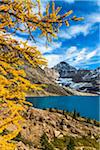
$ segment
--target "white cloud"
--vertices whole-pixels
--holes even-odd
[[[65,54],[49,54],[45,55],[45,57],[48,61],[48,66],[51,67],[55,66],[56,64],[62,61],[65,61],[71,65],[75,67],[84,67],[90,64],[93,64],[93,61],[95,65],[97,62],[92,59],[96,56],[100,56],[99,55],[98,53],[100,49],[99,48],[98,46],[95,50],[91,51],[90,52],[88,48],[77,49],[79,48],[75,46],[73,46],[67,49]]]
[[[62,55],[54,54],[49,54],[44,56],[48,61],[48,67],[52,67],[57,64],[61,61],[63,60],[63,56]]]
[[[87,22],[92,24],[92,25],[96,23],[100,23],[100,14],[98,13],[91,13],[91,14],[87,16],[86,20]]]
[[[87,51],[87,48],[83,48],[78,54],[77,52],[77,56],[75,62],[76,63],[77,63],[81,61],[86,60],[86,58],[85,60],[87,53],[86,55]]]
[[[54,42],[50,43],[46,48],[46,44],[44,43],[42,43],[44,42],[39,40],[39,42],[34,45],[37,46],[37,47],[42,54],[46,53],[47,52],[51,52],[55,49],[57,49],[61,47],[62,46],[62,42],[57,43],[59,42]]]
[[[87,53],[86,60],[87,60],[93,57],[97,54],[97,50],[95,50],[93,51],[88,54]]]
[[[73,66],[77,67],[81,66],[79,67],[83,66],[81,67],[88,65],[95,64],[98,62],[93,60],[93,58],[96,56],[100,56],[100,48],[98,44],[97,48],[91,51],[90,52],[89,48],[84,48],[80,49],[76,46],[72,46],[67,49],[66,52],[67,53],[61,54],[48,54],[44,55],[45,57],[48,61],[48,66],[51,67],[52,67],[58,63],[64,60],[68,61],[67,62]],[[43,41],[41,40],[40,39],[40,43],[33,43],[30,41],[27,43],[31,46],[37,46],[38,49],[43,53],[48,52],[52,52],[54,49],[59,48],[63,45],[62,44],[60,41],[59,43],[55,42],[53,42],[47,49],[45,45],[43,45]],[[25,42],[25,40],[24,39],[17,36],[10,36],[13,38],[19,41],[21,41]]]
[[[67,52],[66,50],[66,59],[65,57],[66,61],[67,61],[73,65],[75,66],[76,65],[82,61],[86,59],[85,58],[88,52],[86,51],[88,51],[87,48],[82,48],[81,50],[77,48],[79,47],[74,46],[72,48],[71,46],[68,50]],[[73,49],[73,54],[72,52]]]
[[[71,46],[71,47],[67,49],[67,56],[68,54],[67,58],[68,57],[72,55],[77,51],[77,47],[75,46]]]
[[[53,50],[52,47],[48,46],[48,47],[38,44],[40,45],[37,45],[38,50],[43,54],[43,53],[47,52],[51,52]]]
[[[51,42],[53,43],[49,43],[54,47],[56,48],[54,49],[59,48],[62,46],[62,42]]]
[[[89,24],[85,24],[83,25],[76,25],[72,26],[68,29],[61,31],[60,32],[58,36],[61,38],[68,39],[70,39],[77,36],[78,35],[83,34],[84,36],[88,35],[90,30],[91,30],[91,25]]]
[[[75,46],[71,46],[71,47],[67,49],[67,51],[65,55],[67,60],[69,60],[74,57],[77,56],[77,47]]]
[[[75,66],[75,67],[80,65],[80,66],[84,64],[85,65],[90,63],[95,56],[100,56],[100,52],[99,54],[100,49],[98,45],[97,48],[91,51],[89,51],[89,48],[86,48],[78,49],[78,47],[74,46],[72,47],[70,47],[66,52],[66,61],[72,65]]]
[[[100,0],[97,0],[97,5],[100,6]]]
[[[70,31],[69,31],[71,36],[75,36],[81,33],[83,33],[84,37],[85,36],[88,34],[90,26],[91,25],[87,24],[85,25],[81,26],[83,25],[77,25],[73,27],[73,25],[70,29]]]
[[[60,54],[62,55],[56,54],[49,54],[44,56],[47,58],[49,67],[52,67],[58,63],[66,59],[68,62],[69,63],[74,66],[78,66],[78,65],[82,64],[86,65],[87,62],[89,65],[90,60],[95,56],[97,56],[98,50],[99,49],[96,49],[90,52],[88,48],[77,49],[79,48],[75,46],[71,46],[73,47],[68,48],[66,52],[66,54]],[[66,29],[68,30],[61,31],[58,36],[65,39],[70,39],[79,35],[82,34],[85,36],[87,36],[93,28],[93,25],[98,22],[100,22],[100,17],[98,13],[93,13],[91,14],[86,16],[85,21],[86,23],[82,25],[74,25],[68,28]],[[31,41],[28,42],[29,45],[33,46],[37,46],[37,47],[42,53],[43,54],[47,52],[52,53],[53,50],[56,49],[60,48],[62,46],[62,42],[54,42],[52,43],[46,48],[45,40],[43,39],[39,39],[39,43],[38,41],[36,44]],[[45,10],[47,3],[51,0],[41,0],[42,10],[42,12],[45,12]],[[24,41],[26,40],[17,36],[13,36],[15,39]],[[63,0],[70,3],[74,3],[75,0]],[[35,12],[36,14],[36,10],[34,10]]]
[[[38,39],[40,40],[35,43],[32,41],[28,41],[28,45],[32,46],[36,46],[39,51],[43,54],[47,52],[49,53],[53,51],[55,49],[57,49],[61,47],[62,46],[62,42],[54,42],[50,43],[46,48],[46,45],[45,38],[41,38],[43,39]],[[25,42],[27,40],[25,39],[20,37],[15,35],[13,35],[15,36],[11,35],[12,38],[18,40],[16,41],[20,41]]]
[[[61,32],[57,35],[61,38],[66,39],[70,39],[74,37],[74,38],[79,35],[82,34],[85,36],[86,36],[94,31],[94,27],[93,27],[95,23],[100,23],[100,17],[99,13],[92,13],[86,16],[84,21],[85,23],[86,24],[79,25],[75,25],[71,26],[65,30],[66,29],[59,31]]]

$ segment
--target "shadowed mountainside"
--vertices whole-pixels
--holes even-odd
[[[98,67],[97,69],[93,70],[81,69],[77,69],[74,67],[73,67],[70,65],[65,61],[58,63],[57,65],[52,68],[59,72],[59,77],[57,81],[60,84],[66,87],[70,87],[71,88],[82,92],[89,93],[99,94],[100,82],[100,68]]]
[[[66,95],[66,96],[69,95],[93,95],[89,93],[85,93],[79,92],[75,90],[68,87],[64,87],[59,85],[59,84],[56,83],[56,81],[59,77],[58,71],[57,73],[54,69],[50,69],[46,68],[44,69],[38,68],[40,67],[34,68],[32,67],[27,64],[27,65],[24,66],[25,71],[27,75],[27,79],[31,81],[32,83],[45,84],[46,86],[43,91],[34,92],[36,91],[34,91],[27,94],[29,96],[33,96],[33,94],[36,96],[50,96],[54,95],[52,96],[63,95],[61,96]]]

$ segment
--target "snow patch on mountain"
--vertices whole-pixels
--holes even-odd
[[[64,61],[62,62],[61,62],[52,68],[53,69],[55,69],[59,74],[59,78],[57,78],[56,82],[63,86],[67,86],[72,88],[76,90],[78,90],[84,92],[89,92],[98,94],[100,91],[100,67],[96,68],[98,69],[92,70],[80,69],[76,69],[76,68],[68,64],[68,63]]]

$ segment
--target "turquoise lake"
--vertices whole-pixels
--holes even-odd
[[[86,117],[93,119],[100,120],[99,111],[100,101],[99,96],[53,96],[49,97],[28,97],[27,100],[32,103],[35,108],[43,109],[46,108],[55,108],[61,110],[67,110],[71,112],[75,109],[76,111],[80,113],[81,116]]]

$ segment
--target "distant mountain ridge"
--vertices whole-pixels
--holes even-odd
[[[76,90],[72,89],[68,87],[60,86],[57,82],[59,79],[59,75],[58,71],[57,71],[54,69],[47,68],[47,67],[43,69],[39,67],[36,67],[34,68],[30,65],[26,63],[25,63],[23,67],[24,71],[25,69],[27,79],[32,83],[41,84],[45,85],[45,88],[44,86],[43,91],[31,91],[27,93],[27,96],[52,96],[63,95],[61,96],[67,95],[65,96],[74,95],[82,95],[80,96],[86,95],[84,96],[89,95],[93,95],[95,94],[87,93],[79,92]]]
[[[68,64],[67,62],[63,61],[62,61],[52,68],[52,69],[56,69],[54,70],[58,71],[59,75],[59,79],[57,80],[57,84],[58,83],[67,87],[68,86],[76,90],[78,90],[84,92],[88,92],[92,93],[99,94],[100,90],[99,92],[100,88],[99,90],[100,84],[100,67],[96,68],[98,69],[93,70],[81,69],[77,69],[74,67]]]
[[[73,74],[76,73],[77,69],[71,66],[67,63],[63,61],[64,62],[61,62],[52,68],[59,72],[61,78],[72,77],[73,77]]]

